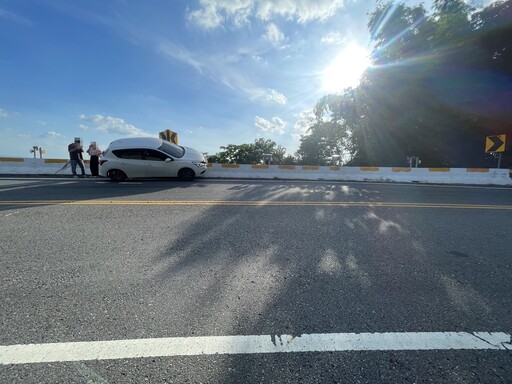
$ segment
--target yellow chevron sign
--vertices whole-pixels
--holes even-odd
[[[505,152],[506,136],[507,135],[503,134],[502,135],[488,136],[486,138],[485,151],[486,153],[495,152]]]
[[[175,132],[170,130],[166,130],[159,133],[159,138],[173,143],[178,144],[178,134]]]

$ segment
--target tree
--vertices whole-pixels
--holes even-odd
[[[286,149],[270,139],[257,138],[254,143],[237,145],[231,144],[221,147],[222,151],[208,158],[208,162],[245,164],[253,164],[261,162],[264,154],[271,154],[274,162],[281,163],[286,153]]]
[[[258,156],[257,163],[263,158],[263,154],[272,154],[273,162],[277,163],[281,163],[284,158],[286,153],[286,149],[275,142],[269,139],[257,138],[254,143],[254,148],[255,152]]]
[[[281,164],[288,165],[293,165],[297,164],[297,160],[295,156],[291,155],[287,155],[289,156],[284,157],[282,161],[281,160]]]
[[[427,17],[427,13],[423,5],[419,5],[412,7],[405,5],[405,3],[397,3],[391,2],[379,2],[373,12],[369,14],[368,28],[372,39],[375,45],[372,54],[372,58],[375,64],[383,65],[402,61],[414,57],[423,52],[428,44],[429,31],[431,30],[431,24]]]
[[[302,136],[300,145],[296,154],[301,164],[312,165],[325,165],[331,160],[333,155],[344,156],[349,149],[347,125],[344,118],[340,116],[337,112],[342,109],[341,100],[333,97],[325,97],[319,102],[315,108],[316,119],[314,123],[308,130],[308,135]],[[326,120],[324,116],[330,114],[330,118]],[[335,106],[331,105],[335,102]]]
[[[499,1],[491,4],[485,8],[473,13],[471,20],[472,27],[476,32],[474,38],[474,44],[478,46],[483,53],[480,57],[482,62],[488,67],[508,73],[512,72],[512,1]]]
[[[376,65],[366,71],[360,85],[341,94],[328,95],[319,100],[315,109],[317,119],[302,138],[298,154],[303,162],[322,163],[337,150],[353,165],[370,165],[393,166],[405,165],[407,156],[419,156],[425,166],[489,166],[495,164],[483,152],[483,143],[486,135],[501,133],[511,134],[512,104],[512,0],[497,2],[476,12],[462,0],[435,0],[430,15],[422,5],[410,6],[403,3],[379,2],[374,11],[368,15],[368,27],[375,45],[371,58]]]

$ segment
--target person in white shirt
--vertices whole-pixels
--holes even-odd
[[[90,157],[90,168],[92,176],[93,177],[98,177],[99,175],[99,158],[101,155],[102,151],[97,147],[96,142],[91,142],[91,143],[87,151]]]

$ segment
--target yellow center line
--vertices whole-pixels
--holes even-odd
[[[305,206],[328,207],[388,207],[411,208],[439,208],[462,209],[481,209],[504,210],[512,210],[512,205],[501,205],[461,204],[427,203],[377,202],[368,201],[356,202],[336,202],[314,201],[273,201],[269,200],[259,201],[204,201],[200,200],[192,201],[159,201],[137,200],[37,200],[29,200],[25,201],[0,201],[0,206],[20,206],[43,205],[90,205],[94,206],[101,205],[123,205],[127,206],[134,205],[159,206],[259,206]]]

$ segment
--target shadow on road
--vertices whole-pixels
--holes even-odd
[[[495,234],[485,231],[476,247],[462,234],[465,229],[452,224],[471,219],[470,213],[427,209],[409,210],[357,207],[264,207],[212,207],[202,214],[200,219],[176,233],[175,239],[154,261],[162,267],[158,279],[161,289],[168,289],[172,285],[186,290],[187,301],[177,300],[162,310],[182,315],[182,323],[190,325],[197,335],[300,335],[306,333],[366,332],[471,331],[478,329],[510,329],[512,322],[508,320],[501,304],[494,299],[497,290],[488,281],[507,261],[507,254],[502,252],[483,258],[481,252]],[[245,185],[232,188],[239,200],[266,199],[329,200],[332,193],[335,199],[340,192],[340,187],[322,186],[310,188],[275,185],[262,192]],[[244,377],[261,377],[263,356],[227,358],[223,382],[235,382]],[[480,218],[485,223],[493,221],[492,213],[483,212]],[[279,373],[266,372],[273,382],[279,382]],[[244,362],[243,373],[237,368],[240,361]],[[364,196],[376,200],[379,196]],[[510,267],[505,274],[512,276]],[[475,273],[474,263],[480,266]]]
[[[95,179],[91,178],[83,179],[62,178],[56,179],[39,179],[35,180],[10,178],[0,178],[0,182],[7,182],[8,184],[0,185],[0,202],[10,201],[45,201],[43,205],[52,205],[51,201],[63,200],[68,201],[82,201],[102,199],[121,199],[126,196],[134,199],[139,195],[172,191],[176,189],[199,188],[204,188],[208,186],[201,180],[186,182],[173,179],[157,180],[140,180],[115,183],[103,178]],[[28,205],[0,205],[0,211],[14,209],[18,210],[24,208],[39,206],[38,204]]]

